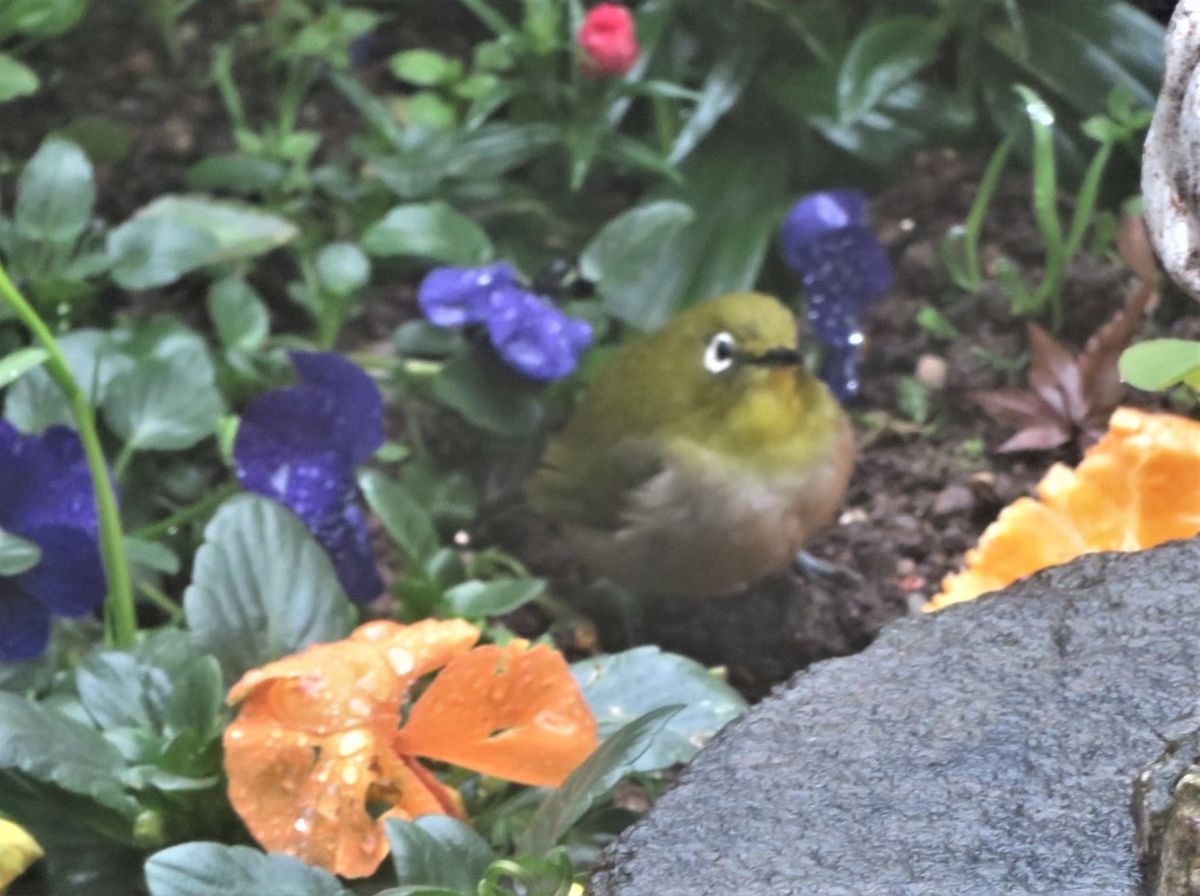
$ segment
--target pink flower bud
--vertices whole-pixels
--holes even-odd
[[[585,73],[599,77],[623,76],[632,68],[638,57],[639,51],[633,18],[628,9],[618,4],[602,3],[589,11],[577,36],[577,42],[581,51],[580,65]]]

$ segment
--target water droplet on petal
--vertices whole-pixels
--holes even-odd
[[[370,739],[367,733],[361,729],[355,729],[344,734],[338,742],[337,751],[340,756],[348,756],[360,751],[369,745]]]
[[[569,718],[550,710],[543,710],[536,715],[533,721],[536,726],[552,734],[560,736],[569,736],[577,730],[577,724]]]
[[[398,647],[388,649],[386,655],[388,663],[396,674],[401,676],[406,675],[414,669],[415,663],[411,654],[407,651]]]
[[[341,777],[344,783],[348,786],[352,786],[356,784],[359,778],[359,774],[358,769],[352,766],[347,766],[342,770]]]

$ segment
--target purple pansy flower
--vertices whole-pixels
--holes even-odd
[[[95,609],[105,597],[106,581],[97,538],[98,528],[92,483],[78,434],[64,426],[52,426],[40,435],[23,435],[5,421],[0,421],[0,529],[38,545],[42,558],[33,568],[12,577],[0,577],[0,661],[10,662],[31,659],[41,654],[49,641],[51,615],[81,616]]]
[[[807,317],[817,336],[829,348],[820,374],[841,398],[853,396],[859,388],[856,369],[858,349],[863,340],[861,315],[887,291],[892,279],[892,270],[884,249],[867,225],[866,197],[857,190],[837,189],[809,194],[796,203],[785,221],[782,232],[783,253],[788,264],[801,274],[807,301]]]
[[[519,285],[514,269],[505,262],[476,268],[436,268],[427,275],[418,290],[418,302],[426,318],[436,325],[446,327],[482,325],[494,350],[510,367],[527,377],[537,380],[559,379],[573,372],[583,351],[591,344],[593,334],[589,322],[562,313],[554,304]]]
[[[376,566],[364,514],[359,506],[354,474],[356,467],[375,453],[384,441],[382,426],[383,401],[377,388],[367,373],[337,353],[294,353],[290,357],[300,380],[297,385],[262,393],[249,404],[242,416],[233,450],[237,476],[247,490],[278,500],[299,517],[328,554],[344,590],[351,599],[362,602],[375,598],[384,588]]]

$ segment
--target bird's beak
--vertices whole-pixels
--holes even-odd
[[[798,366],[802,360],[799,351],[793,348],[777,347],[768,350],[760,354],[747,356],[745,360],[749,363],[769,367]]]

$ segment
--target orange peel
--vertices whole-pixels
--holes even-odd
[[[463,620],[428,620],[407,626],[387,621],[368,622],[342,641],[312,647],[249,672],[229,691],[228,702],[242,706],[223,737],[230,801],[257,841],[267,850],[284,852],[348,878],[370,876],[389,853],[384,821],[430,814],[462,815],[459,797],[416,760],[421,755],[512,780],[548,786],[561,782],[596,746],[596,724],[566,663],[556,651],[519,642],[474,648],[480,631]],[[445,666],[411,708],[409,723],[401,727],[401,711],[410,690],[419,679]]]
[[[1090,552],[1139,550],[1200,533],[1200,422],[1173,415],[1121,407],[1113,413],[1105,436],[1087,451],[1075,469],[1056,463],[1037,485],[1037,498],[1022,498],[1005,508],[966,555],[964,569],[943,579],[941,590],[922,608],[929,613],[998,589],[1048,566],[1060,564]]]

